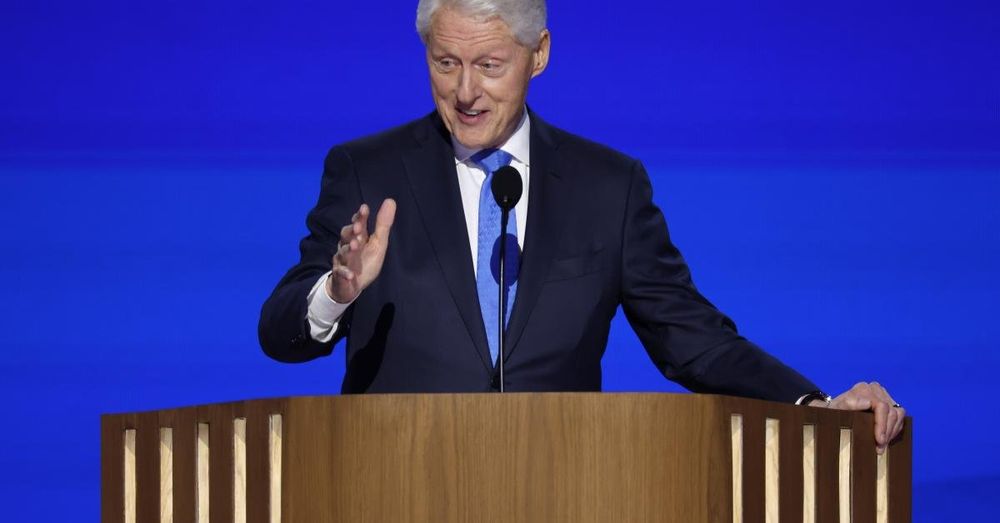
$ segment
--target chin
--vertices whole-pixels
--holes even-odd
[[[465,132],[460,132],[458,133],[453,133],[456,139],[462,144],[467,147],[477,149],[482,148],[486,148],[490,146],[483,137],[479,136],[478,134]]]

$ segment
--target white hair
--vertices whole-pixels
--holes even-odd
[[[485,19],[498,17],[507,24],[516,40],[521,44],[535,50],[539,43],[542,31],[546,28],[546,0],[419,0],[417,9],[416,28],[423,42],[427,43],[434,15],[442,7],[454,9],[465,15]]]

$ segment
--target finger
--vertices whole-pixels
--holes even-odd
[[[368,241],[368,232],[367,223],[364,221],[358,221],[353,224],[353,230],[354,236],[362,245]]]
[[[897,403],[888,392],[886,388],[877,382],[873,382],[870,384],[873,392],[878,398],[886,403],[890,406],[885,437],[885,444],[887,445],[896,438],[903,428],[905,424],[905,410],[901,407],[894,407]]]
[[[876,382],[871,382],[870,387],[875,396],[879,399],[886,402],[890,405],[896,404],[895,402],[891,397],[888,392],[880,383]]]
[[[345,244],[350,242],[356,235],[354,231],[355,227],[355,222],[350,223],[341,228],[340,235],[340,245]]]
[[[340,244],[333,259],[333,266],[346,266],[351,265],[352,259],[351,252],[351,242]]]
[[[878,446],[884,448],[886,442],[885,438],[890,407],[889,405],[883,402],[876,402],[873,407],[875,419],[874,429],[875,431],[875,439]]]
[[[892,440],[895,435],[894,432],[898,424],[899,416],[898,410],[890,405],[892,404],[886,404],[890,406],[887,409],[887,415],[885,431],[883,437],[886,447]]]
[[[396,210],[396,203],[394,199],[389,198],[384,200],[380,207],[376,217],[375,230],[375,234],[380,240],[384,241],[388,240],[389,234],[394,221]]]
[[[371,210],[367,204],[362,204],[357,211],[352,217],[352,231],[355,237],[359,239],[362,245],[368,241],[368,218]]]
[[[893,429],[891,436],[888,441],[894,440],[903,430],[905,426],[905,422],[906,412],[904,408],[900,407],[893,409],[897,411],[897,421],[896,425]]]

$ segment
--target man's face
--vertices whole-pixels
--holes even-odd
[[[435,14],[427,40],[427,56],[434,100],[438,111],[448,129],[458,142],[469,148],[486,148],[499,147],[513,134],[520,119],[530,79],[542,72],[547,64],[549,45],[549,32],[544,31],[537,50],[533,50],[518,43],[514,38],[508,26],[499,17],[480,21],[448,8],[443,8]]]

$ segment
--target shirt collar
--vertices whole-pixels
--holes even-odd
[[[516,160],[522,164],[529,165],[530,121],[528,116],[526,107],[522,112],[522,117],[517,128],[510,138],[498,148],[508,153]],[[461,144],[452,136],[451,138],[455,153],[456,163],[461,163],[467,161],[472,156],[483,149],[471,149]]]

